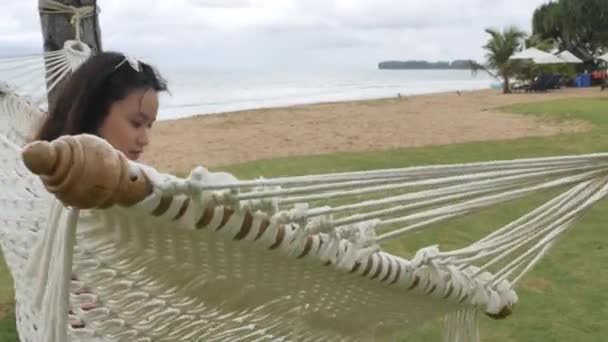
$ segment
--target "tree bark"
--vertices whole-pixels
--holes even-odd
[[[510,93],[509,80],[509,73],[505,71],[503,74],[503,81],[504,79],[503,88],[503,93],[506,94]]]
[[[45,52],[55,51],[63,48],[63,45],[66,40],[73,40],[76,36],[76,32],[73,26],[70,22],[71,18],[71,14],[40,13],[40,20],[43,37],[43,47]],[[81,41],[86,44],[91,48],[93,55],[102,51],[101,36],[98,19],[97,10],[92,16],[81,19]],[[60,3],[70,6],[76,7],[89,6],[96,6],[97,0],[54,0]],[[63,87],[64,80],[57,85],[47,96],[48,99],[49,111],[54,105],[57,95]],[[45,0],[38,0],[39,9],[43,7]]]

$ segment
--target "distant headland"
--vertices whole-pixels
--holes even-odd
[[[378,69],[469,69],[469,67],[471,60],[464,60],[444,61],[432,62],[420,60],[409,60],[407,61],[383,61],[378,64]]]

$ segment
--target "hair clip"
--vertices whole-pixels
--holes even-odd
[[[129,56],[125,56],[125,59],[120,62],[115,68],[115,70],[119,68],[121,66],[126,62],[130,63],[129,64],[135,71],[140,72],[141,70],[141,66],[140,62],[136,58]]]

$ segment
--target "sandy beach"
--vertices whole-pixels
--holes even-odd
[[[567,98],[608,96],[595,87],[557,90],[542,94],[514,94],[504,95],[496,90],[484,90],[459,93],[455,92],[386,99],[303,105],[279,108],[259,109],[212,115],[201,115],[183,119],[161,121],[156,124],[152,134],[152,142],[142,160],[166,172],[186,172],[198,165],[210,167],[267,158],[346,152],[378,150],[479,141],[514,139],[529,136],[544,136],[590,129],[587,124],[580,122],[549,124],[530,117],[505,113],[495,108],[511,104]]]

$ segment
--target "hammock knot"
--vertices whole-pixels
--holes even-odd
[[[494,287],[489,289],[489,299],[487,304],[486,313],[491,317],[499,319],[507,316],[511,313],[511,309],[518,301],[518,297],[516,293],[512,289],[511,285],[509,282],[502,280],[498,285]]]
[[[471,304],[477,307],[481,307],[487,305],[490,301],[490,291],[486,290],[484,286],[480,286],[479,284],[476,285],[473,291],[473,295],[471,299]]]
[[[263,198],[244,200],[240,200],[240,208],[251,211],[260,210],[271,215],[273,215],[279,211],[279,197],[268,197],[270,198],[263,197]],[[252,189],[252,192],[263,193],[269,191],[276,191],[282,188],[279,186],[272,186],[265,185],[261,186],[257,186]],[[262,181],[265,179],[261,177],[256,180]]]
[[[373,254],[379,252],[380,248],[376,243],[376,238],[375,227],[381,221],[377,220],[370,220],[347,227],[338,228],[329,227],[329,243],[322,253],[323,259],[328,260],[344,271],[350,271],[357,262],[361,262],[368,259]]]
[[[362,262],[366,260],[372,255],[380,251],[380,247],[376,242],[376,233],[375,228],[380,221],[381,220],[371,220],[358,223],[348,227],[342,227],[336,230],[336,234],[339,239],[344,239],[350,241],[352,244],[344,249],[339,251],[337,266],[338,268],[348,272],[352,270],[356,263]]]
[[[210,172],[203,167],[199,166],[191,171],[187,179],[188,191],[189,195],[191,196],[200,194],[204,190],[204,185],[205,176]]]
[[[486,312],[490,314],[497,314],[502,310],[505,305],[505,302],[498,292],[493,289],[487,289],[486,291],[488,292]]]
[[[450,298],[460,299],[459,297],[468,289],[471,283],[470,279],[468,279],[466,274],[461,271],[457,266],[453,265],[447,265],[445,268],[447,275],[448,279],[453,290],[451,292]]]
[[[332,235],[334,235],[334,230],[333,219],[331,215],[324,215],[312,218],[306,226],[306,230],[308,234],[312,234],[325,233]]]
[[[432,295],[443,298],[448,287],[448,283],[450,279],[450,274],[443,269],[439,267],[431,260],[427,266],[416,269],[415,273],[422,279],[426,280],[423,284],[422,288],[427,295]]]
[[[95,12],[95,7],[93,6],[86,6],[80,7],[68,6],[72,12],[73,13],[72,17],[70,21],[74,25],[80,21],[82,19],[90,16],[94,14]]]
[[[146,174],[154,186],[155,189],[161,194],[165,196],[173,196],[184,192],[187,187],[187,182],[176,177],[161,174],[152,168],[141,164],[140,165],[129,163],[130,168],[137,166]]]
[[[308,216],[308,210],[309,206],[308,203],[296,203],[293,209],[286,211],[279,212],[277,215],[277,223],[281,224],[296,223],[302,228],[307,226]]]
[[[46,0],[42,2],[40,12],[50,14],[67,14],[71,15],[70,20],[70,24],[74,27],[75,31],[76,40],[80,41],[81,29],[80,24],[82,19],[89,17],[95,14],[97,10],[96,6],[87,6],[77,7],[63,4],[58,2],[54,0]]]
[[[236,199],[237,191],[232,189],[230,190],[226,190],[214,192],[211,194],[211,198],[215,206],[216,205],[225,205],[233,208],[238,207],[239,201]]]
[[[379,248],[377,245],[364,248],[360,248],[354,245],[351,245],[350,248],[346,248],[338,257],[337,267],[342,270],[347,272],[351,272],[356,263],[362,262],[366,260],[375,253],[379,252]]]
[[[237,189],[231,189],[211,192],[204,195],[205,185],[220,182],[229,182],[237,180],[233,177],[228,177],[227,174],[221,172],[215,173],[210,172],[202,166],[198,166],[192,170],[186,179],[181,179],[173,176],[161,175],[148,169],[146,173],[163,195],[168,196],[183,194],[195,199],[200,198],[203,203],[207,205],[228,205],[236,208],[239,202],[236,198],[238,191]]]
[[[309,237],[315,234],[324,233],[328,234],[332,239],[335,234],[333,231],[333,221],[331,216],[327,215],[323,215],[321,216],[314,217],[309,220],[296,226],[295,232],[291,241],[292,251],[292,255],[301,253]]]
[[[427,265],[440,254],[439,248],[437,244],[432,246],[426,247],[419,250],[414,257],[411,262],[413,268],[417,268],[423,265]]]
[[[268,199],[260,199],[238,200],[238,208],[241,210],[253,212],[257,211],[261,211],[272,215],[278,211],[278,199],[274,198]]]
[[[512,306],[518,302],[518,298],[511,285],[508,281],[504,280],[495,285],[491,285],[492,274],[488,272],[480,272],[479,268],[475,266],[470,266],[465,271],[465,276],[469,277],[469,274],[478,274],[473,278],[468,278],[473,281],[472,290],[471,304],[477,307],[483,307],[489,316],[495,318],[503,318],[510,314]]]
[[[319,254],[322,261],[329,261],[333,264],[338,264],[347,249],[346,250],[346,245],[342,242],[346,242],[337,237],[334,229],[334,232],[325,236],[327,239],[327,243],[323,244],[323,245]]]
[[[357,223],[347,227],[342,227],[338,229],[338,233],[339,237],[350,241],[354,244],[359,248],[373,247],[376,249],[380,249],[376,242],[376,232],[375,228],[381,221],[377,219]]]

